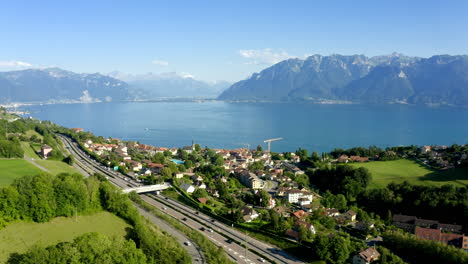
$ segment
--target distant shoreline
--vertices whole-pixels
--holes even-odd
[[[3,107],[9,109],[27,106],[55,105],[76,104],[85,104],[108,103],[182,103],[180,102],[193,103],[218,102],[222,102],[236,104],[292,104],[303,104],[326,105],[352,105],[373,106],[396,105],[418,106],[431,107],[429,108],[438,107],[464,108],[468,108],[468,105],[436,104],[412,104],[400,101],[384,103],[365,103],[352,101],[330,100],[296,100],[280,101],[258,100],[219,100],[215,98],[178,97],[160,97],[162,98],[146,99],[140,99],[120,101],[110,101],[110,102],[98,100],[86,102],[75,100],[63,100],[39,102],[22,102],[0,103],[0,107]]]

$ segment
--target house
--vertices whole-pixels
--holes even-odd
[[[301,220],[297,220],[295,223],[295,227],[298,228],[302,226],[303,227],[311,232],[311,234],[316,234],[316,232],[315,228],[312,224]]]
[[[415,235],[420,239],[429,240],[434,241],[441,242],[448,245],[452,245],[456,247],[461,248],[468,250],[468,237],[460,234],[448,233],[444,233],[439,229],[426,228],[420,227],[415,227]]]
[[[353,222],[357,220],[356,219],[357,213],[353,212],[355,211],[349,210],[342,216],[344,216],[346,220]]]
[[[71,130],[77,133],[82,132],[83,132],[83,128],[71,128]]]
[[[324,210],[326,211],[325,212],[326,216],[333,217],[339,216],[340,214],[338,209],[332,208],[328,208]]]
[[[271,209],[273,210],[279,215],[283,217],[288,217],[290,216],[285,207],[283,206],[278,206]]]
[[[42,144],[41,150],[41,154],[46,160],[50,155],[50,153],[52,152],[53,148],[45,144],[43,146]]]
[[[354,224],[354,229],[360,230],[362,231],[367,230],[373,228],[374,228],[374,224],[369,222],[365,222],[359,221]]]
[[[240,183],[242,183],[248,187],[254,189],[262,189],[263,187],[263,182],[258,176],[253,173],[249,173],[251,172],[244,170],[237,174],[238,179],[242,182]]]
[[[191,177],[192,180],[195,181],[203,181],[203,177],[199,175],[195,174],[194,173]]]
[[[307,191],[303,191],[296,189],[292,189],[285,192],[288,202],[293,203],[299,203],[299,199],[304,199],[309,201],[309,205],[313,198],[312,193],[311,193]],[[304,200],[302,200],[303,202],[304,204]]]
[[[214,197],[220,197],[218,190],[212,188],[208,188],[207,186],[206,190],[208,193],[209,194]]]
[[[193,145],[191,146],[186,146],[182,148],[183,150],[184,151],[188,153],[186,154],[191,154],[194,150],[194,146]]]
[[[191,192],[192,194],[195,190],[195,187],[194,186],[190,184],[184,184],[186,183],[180,185],[180,187],[181,189],[190,194]]]
[[[421,219],[414,216],[409,216],[405,215],[395,214],[393,217],[393,225],[406,231],[413,233],[417,226],[422,227],[435,229],[439,229],[444,232],[461,233],[462,231],[462,225],[446,224],[440,223],[435,220]]]
[[[419,148],[421,152],[421,153],[426,154],[430,152],[431,152],[432,149],[431,146],[423,146]]]
[[[196,183],[195,181],[195,186],[198,190],[198,188],[201,189],[206,189],[207,185],[206,187],[206,184],[201,181],[197,181]]]
[[[134,171],[139,171],[143,169],[141,168],[143,168],[141,163],[136,161],[130,160],[124,160],[124,161],[128,166],[130,168]]]
[[[183,178],[184,174],[182,173],[176,173],[175,176],[176,179],[179,179]]]
[[[148,176],[152,174],[152,171],[149,169],[146,169],[142,170],[142,173],[146,176]]]
[[[162,170],[164,167],[164,165],[150,162],[150,163],[147,164],[147,166],[153,173],[157,174],[161,174]]]
[[[354,264],[369,264],[375,261],[380,257],[380,253],[374,248],[372,247],[370,247],[366,249],[361,251],[356,255],[353,257],[352,262]]]
[[[341,155],[337,160],[337,162],[342,163],[347,163],[349,158],[347,155]]]
[[[291,213],[293,217],[295,217],[297,219],[302,219],[304,217],[308,216],[308,213],[303,210],[299,210]]]
[[[301,206],[310,205],[310,201],[311,202],[308,198],[299,198],[298,200],[298,204]]]
[[[295,231],[291,229],[289,229],[285,231],[285,235],[296,240],[299,240],[300,239],[300,235],[299,232]]]
[[[248,206],[245,206],[240,209],[242,216],[243,220],[248,223],[249,222],[256,219],[259,215],[253,208]]]
[[[202,198],[197,198],[198,201],[203,204],[206,204],[208,200],[207,198],[201,197]]]

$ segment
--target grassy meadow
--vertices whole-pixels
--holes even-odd
[[[49,222],[45,223],[19,222],[11,224],[0,230],[0,263],[4,263],[11,253],[24,253],[30,246],[35,245],[45,246],[52,245],[65,241],[71,241],[76,237],[85,233],[92,232],[97,232],[109,236],[125,236],[127,232],[126,230],[129,226],[124,220],[106,211],[103,211],[92,215],[72,217],[69,218],[61,217],[56,218]]]
[[[65,163],[61,161],[49,160],[35,160],[36,163],[43,167],[47,169],[51,174],[56,175],[63,172],[68,173],[80,173],[76,168]]]
[[[371,173],[373,178],[370,187],[373,188],[383,187],[392,182],[399,183],[406,181],[413,184],[434,185],[453,184],[457,186],[466,186],[468,183],[468,169],[452,169],[444,171],[438,171],[431,169],[424,165],[420,164],[415,161],[404,159],[399,160],[389,161],[376,161],[364,163],[349,163],[349,165],[356,167],[366,167]]]
[[[0,187],[6,186],[12,183],[14,179],[27,175],[34,175],[43,171],[32,164],[25,160],[19,159],[2,159],[0,162]]]

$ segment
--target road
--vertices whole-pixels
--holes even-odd
[[[206,263],[204,256],[199,247],[192,241],[186,236],[178,230],[171,226],[161,219],[139,207],[136,207],[140,214],[146,218],[151,222],[167,232],[177,239],[181,245],[183,245],[186,251],[188,252],[192,259],[192,263]],[[186,241],[190,241],[191,245],[186,245]]]
[[[98,172],[109,177],[109,181],[121,188],[126,188],[133,184],[121,179],[120,175],[112,171],[109,171],[93,160],[90,159],[85,153],[80,150],[76,144],[66,137],[59,135],[66,148],[66,151],[75,157],[75,165],[79,167],[79,169],[86,172],[86,174],[93,174],[94,172]],[[177,239],[179,242],[185,249],[191,257],[193,264],[206,263],[205,258],[199,247],[184,234],[153,215],[136,206],[136,207],[140,214],[159,227]],[[192,245],[186,246],[185,242],[190,241]]]
[[[261,262],[262,255],[276,263],[285,263],[298,264],[304,262],[288,254],[280,249],[251,237],[231,227],[217,221],[213,221],[210,217],[200,212],[196,213],[194,209],[186,205],[166,197],[164,199],[156,196],[144,195],[140,195],[144,200],[159,208],[165,207],[167,208],[164,212],[173,217],[179,220],[190,227],[199,230],[204,226],[210,228],[216,232],[211,232],[203,231],[201,233],[217,244],[223,247],[228,255],[235,259],[239,263],[252,263]],[[85,166],[87,170],[91,169],[107,176],[110,181],[122,189],[126,188],[139,186],[139,183],[135,182],[130,179],[124,180],[126,177],[117,172],[111,171],[107,168],[89,157],[74,143],[67,137],[59,135],[67,148],[75,157],[77,162],[81,166]],[[245,249],[235,242],[229,243],[227,238],[243,243],[247,240],[247,248],[259,253],[258,255]],[[180,220],[185,217],[187,220]]]

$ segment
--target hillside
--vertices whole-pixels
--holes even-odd
[[[320,102],[326,100],[336,100],[360,103],[397,103],[454,105],[463,106],[468,105],[468,56],[458,56],[440,55],[429,58],[408,57],[397,53],[387,56],[368,57],[361,55],[346,56],[338,55],[325,56],[317,55],[311,56],[304,60],[298,59],[291,59],[280,62],[258,73],[253,74],[250,78],[237,82],[219,96],[219,100],[240,101],[291,101],[304,100]]]
[[[49,68],[47,69],[30,69],[18,71],[4,72],[0,72],[0,102],[4,103],[13,102],[52,102],[57,101],[66,102],[70,101],[81,102],[116,101],[127,99],[130,95],[128,91],[128,85],[124,82],[97,73],[93,74],[80,74],[56,68]]]

